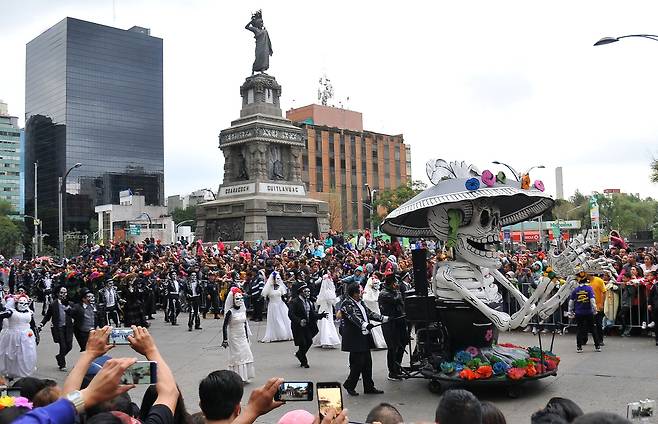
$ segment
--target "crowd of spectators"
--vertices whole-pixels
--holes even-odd
[[[133,326],[134,334],[129,337],[130,347],[148,360],[157,362],[157,383],[148,390],[141,401],[141,408],[135,404],[129,393],[134,385],[121,384],[121,376],[138,359],[134,358],[111,358],[107,355],[114,346],[107,343],[111,327],[105,327],[91,332],[86,348],[61,387],[53,381],[28,377],[15,381],[10,389],[20,390],[20,395],[0,397],[0,423],[39,424],[110,423],[117,424],[140,423],[162,424],[175,423],[230,423],[241,424],[252,423],[285,403],[273,399],[284,378],[271,378],[262,386],[252,390],[246,403],[242,405],[244,386],[240,376],[230,370],[211,371],[198,385],[200,412],[189,412],[170,369],[147,329]],[[433,421],[428,417],[427,423],[452,424],[506,424],[505,416],[492,402],[480,402],[473,393],[462,389],[453,389],[445,392],[438,403]],[[585,414],[575,402],[564,398],[551,398],[544,409],[535,412],[530,418],[530,424],[596,423],[603,424],[631,423],[617,414],[598,412]],[[348,410],[336,411],[331,409],[323,418],[314,412],[295,410],[285,414],[278,420],[278,424],[349,423]],[[403,416],[395,406],[381,402],[373,408],[363,420],[367,423],[396,424],[405,422]],[[102,367],[95,365],[101,361]]]
[[[616,272],[616,276],[606,272],[596,273],[603,282],[601,289],[595,290],[600,328],[607,334],[616,333],[623,336],[638,335],[646,333],[654,328],[658,311],[658,288],[654,283],[658,269],[655,247],[640,247],[633,249],[624,243],[623,247],[614,243],[606,248],[592,247],[591,252],[592,258],[607,258]],[[542,251],[533,251],[522,249],[513,252],[501,253],[501,270],[526,296],[530,295],[540,282],[540,278],[550,270],[549,253]],[[552,328],[562,329],[573,324],[566,316],[566,303],[561,310],[556,311],[552,318],[544,323],[545,330]],[[514,312],[515,305],[511,302],[504,302],[508,312]],[[559,279],[563,284],[568,276],[559,275]],[[590,280],[596,275],[590,275]],[[530,327],[535,331],[539,329]]]

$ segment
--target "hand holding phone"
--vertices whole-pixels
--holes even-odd
[[[144,384],[151,385],[157,383],[157,363],[154,361],[137,361],[127,369],[122,376],[120,382],[122,384]]]
[[[340,383],[336,382],[317,382],[317,395],[320,417],[322,418],[326,415],[328,410],[331,408],[335,410],[339,415],[343,408],[342,392]]]
[[[291,401],[313,401],[313,382],[282,382],[274,396],[274,401],[282,401],[286,402]]]
[[[108,338],[108,344],[121,345],[129,345],[128,337],[133,335],[134,331],[130,328],[113,328]]]

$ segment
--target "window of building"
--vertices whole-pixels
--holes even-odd
[[[329,151],[329,155],[332,160],[334,157],[334,134],[335,133],[331,132],[329,134],[328,140],[329,138],[329,147],[328,145]]]

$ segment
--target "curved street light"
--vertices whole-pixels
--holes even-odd
[[[66,183],[66,179],[71,171],[82,166],[82,163],[76,163],[75,165],[69,168],[63,177],[59,177],[58,185],[59,209],[59,252],[60,258],[64,258],[64,241],[63,206],[63,196],[64,188]]]
[[[614,43],[624,38],[629,38],[633,37],[651,39],[649,40],[658,41],[658,35],[646,34],[632,34],[630,35],[626,35],[618,37],[604,37],[597,41],[593,46],[599,46]]]
[[[153,233],[152,220],[150,216],[147,212],[142,212],[134,219],[137,220],[142,220],[140,219],[144,216],[146,216],[149,222],[150,234],[150,238],[153,238]]]

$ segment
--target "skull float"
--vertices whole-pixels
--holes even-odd
[[[479,172],[475,167],[464,162],[447,162],[439,159],[428,163],[428,174],[434,185],[390,213],[383,221],[381,229],[389,234],[410,237],[435,237],[454,249],[454,260],[438,263],[433,272],[432,290],[441,320],[446,329],[450,354],[468,347],[489,348],[496,343],[498,332],[526,326],[534,317],[547,318],[567,298],[572,287],[571,283],[565,284],[554,294],[555,280],[544,277],[529,299],[498,270],[501,265],[496,247],[503,226],[512,225],[541,215],[553,206],[554,200],[543,192],[543,185],[539,180],[530,186],[527,173],[513,181],[508,181],[502,172],[495,176],[489,171]],[[572,275],[569,271],[579,262],[597,266],[586,259],[586,246],[575,242],[565,252],[552,258],[561,268],[563,276]],[[518,302],[518,310],[511,315],[502,311],[502,298],[494,279]]]

